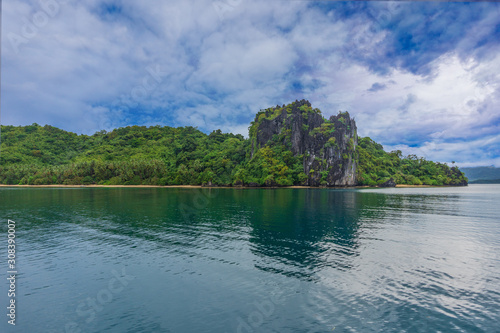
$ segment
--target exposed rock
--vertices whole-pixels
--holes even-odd
[[[357,130],[355,122],[350,116],[348,112],[341,112],[327,120],[323,117],[318,109],[312,109],[309,101],[303,100],[285,106],[269,109],[264,113],[260,112],[256,117],[254,123],[257,127],[253,139],[251,132],[252,146],[251,156],[276,135],[284,134],[282,143],[289,146],[294,156],[303,156],[303,162],[304,172],[308,177],[303,185],[314,186],[351,186],[356,185],[356,160],[355,156],[357,143]]]
[[[396,187],[396,183],[393,178],[390,178],[390,179],[383,183],[378,186],[380,187]]]

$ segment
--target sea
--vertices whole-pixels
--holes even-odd
[[[470,185],[465,187],[357,189],[281,188],[276,189],[186,188],[0,188],[0,301],[1,307],[0,332],[55,333],[82,332],[194,332],[245,332],[500,332],[500,185]]]

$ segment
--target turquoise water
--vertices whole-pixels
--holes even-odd
[[[6,258],[1,265],[0,299],[4,313],[0,325],[0,332],[440,332],[500,332],[500,185],[472,185],[464,188],[432,188],[341,190],[317,189],[123,189],[78,188],[72,189],[0,189],[0,212],[3,258],[7,257],[7,218],[16,221],[17,270],[16,291],[16,327],[7,324],[8,288]]]

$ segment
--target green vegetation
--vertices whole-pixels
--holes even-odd
[[[261,149],[256,149],[257,129],[261,121],[275,119],[285,111],[291,114],[291,105],[267,109],[259,112],[250,127],[250,140],[242,136],[214,131],[208,135],[192,127],[171,128],[158,126],[148,127],[134,126],[116,129],[111,132],[101,131],[89,136],[70,133],[51,126],[1,126],[0,184],[40,185],[59,184],[73,185],[86,184],[119,185],[196,185],[209,184],[218,185],[283,186],[303,184],[308,177],[304,172],[303,160],[308,154],[295,156],[290,150],[290,139],[291,131],[287,129],[275,135]],[[458,168],[428,161],[414,156],[402,157],[400,152],[387,153],[376,143],[369,138],[359,138],[357,148],[351,138],[348,151],[358,158],[357,176],[359,185],[375,186],[392,178],[399,184],[459,185],[467,181]],[[315,135],[335,132],[335,126],[327,120],[323,125],[314,129]],[[306,117],[312,113],[320,114],[319,110],[303,104],[300,108],[302,116]],[[332,136],[324,147],[334,147],[338,144]],[[321,182],[325,184],[327,173],[321,172]],[[348,154],[342,154],[345,161],[349,158]],[[325,163],[319,159],[320,166]]]
[[[161,185],[200,184],[211,181],[217,184],[231,184],[234,176],[245,160],[249,142],[240,135],[224,134],[219,130],[207,135],[192,127],[176,128],[155,126],[150,128],[135,126],[116,129],[109,133],[102,131],[90,136],[73,134],[50,126],[33,125],[24,127],[2,126],[2,138],[0,160],[0,184],[26,184],[33,185],[56,184],[128,184],[132,185],[147,184]]]
[[[489,179],[485,180],[475,180],[468,183],[472,184],[500,184],[500,179]]]
[[[461,171],[463,171],[466,176],[470,181],[470,183],[479,183],[483,184],[492,183],[497,183],[500,179],[500,169],[492,166],[485,166],[483,167],[474,167],[462,168]]]
[[[374,186],[382,184],[392,178],[397,184],[420,185],[461,185],[467,182],[467,180],[461,171],[456,167],[450,167],[445,164],[437,163],[420,158],[414,155],[410,155],[406,157],[402,157],[401,151],[395,151],[388,153],[384,151],[381,145],[367,137],[365,138],[359,138],[357,149],[359,156],[359,162],[357,172],[357,177],[359,185],[365,185]]]
[[[325,119],[325,122],[319,127],[315,128],[312,132],[313,135],[319,133],[324,135],[332,133],[336,132],[335,131],[335,126],[329,120]]]

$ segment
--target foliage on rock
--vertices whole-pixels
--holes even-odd
[[[78,185],[82,184],[137,185],[181,185],[272,186],[306,185],[315,186],[378,185],[385,183],[392,178],[397,184],[466,185],[468,181],[459,169],[413,156],[402,157],[399,151],[388,153],[378,144],[367,138],[358,138],[356,124],[347,112],[340,112],[326,120],[318,109],[313,109],[308,101],[303,100],[258,112],[249,129],[249,138],[216,130],[208,135],[192,127],[131,126],[114,130],[110,132],[101,131],[91,135],[78,135],[50,126],[1,126],[0,184],[42,185],[53,184]]]

